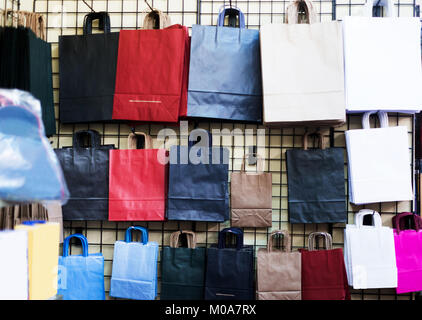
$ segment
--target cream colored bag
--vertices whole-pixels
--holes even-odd
[[[297,126],[302,125],[314,126],[327,125],[338,125],[345,122],[344,76],[343,67],[343,44],[341,23],[336,21],[322,22],[316,22],[316,14],[311,1],[294,1],[287,7],[287,24],[272,24],[262,26],[260,35],[264,108],[264,124],[269,125]],[[307,21],[311,24],[297,24],[298,9],[301,4],[306,5]]]
[[[276,231],[272,232],[268,240],[267,248],[258,249],[257,262],[257,300],[301,300],[301,256],[300,252],[291,252],[291,241],[288,231]],[[282,235],[284,251],[280,250],[273,250],[272,240],[275,235]]]

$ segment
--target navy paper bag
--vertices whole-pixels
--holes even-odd
[[[170,220],[182,220],[199,221],[222,222],[230,219],[229,206],[229,190],[228,186],[229,162],[229,151],[227,148],[213,147],[207,147],[212,145],[212,137],[207,131],[203,130],[209,138],[208,145],[199,146],[199,144],[194,145],[191,138],[192,134],[189,138],[189,147],[183,146],[171,146],[170,151],[169,182],[167,209],[167,218]]]
[[[227,148],[211,147],[213,148],[192,146],[193,147],[181,146],[171,146],[170,151],[169,180],[167,216],[169,220],[182,220],[199,221],[222,222],[229,219],[228,171],[229,152]],[[196,163],[193,161],[192,157],[188,157],[189,153],[198,155],[203,161]]]
[[[104,258],[101,253],[89,254],[88,251],[88,242],[85,236],[81,234],[74,234],[64,239],[63,246],[63,256],[59,256],[58,294],[63,296],[63,300],[105,300],[104,275]],[[72,238],[77,238],[81,240],[82,246],[82,255],[69,255],[69,243]]]
[[[253,246],[243,246],[243,232],[240,228],[232,228],[226,228],[220,231],[218,245],[212,245],[207,252],[207,264],[205,290],[205,300],[254,300],[254,259]],[[236,236],[236,246],[226,246],[226,236],[229,232]]]
[[[345,190],[344,163],[344,159],[343,148],[330,148],[324,149],[323,136],[318,133],[321,149],[307,149],[307,140],[308,134],[306,133],[303,139],[304,149],[288,149],[286,153],[288,185],[289,223],[334,223],[347,221]]]
[[[239,28],[224,27],[224,18],[227,13],[225,9],[219,13],[218,26],[209,26],[193,25],[192,30],[190,66],[188,92],[188,117],[205,118],[254,122],[262,123],[262,88],[260,54],[259,37],[259,31],[246,29],[243,12],[233,8],[227,10],[236,11],[239,18]]]

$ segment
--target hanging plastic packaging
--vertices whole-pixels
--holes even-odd
[[[0,199],[11,202],[36,202],[60,200],[62,204],[66,204],[69,194],[59,162],[45,134],[42,118],[40,102],[27,92],[16,90],[0,90]]]

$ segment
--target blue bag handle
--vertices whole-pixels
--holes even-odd
[[[217,22],[217,26],[221,26],[220,27],[224,26],[224,24],[225,16],[231,14],[237,14],[237,15],[239,19],[239,28],[244,28],[246,27],[245,22],[245,18],[243,12],[237,7],[223,6],[220,8],[220,12],[218,16]]]
[[[144,245],[148,243],[148,231],[146,228],[138,226],[130,226],[126,231],[125,238],[125,242],[132,242],[132,230],[136,230],[141,232],[142,236],[142,242]]]
[[[231,228],[226,228],[222,230],[219,232],[218,241],[218,248],[221,249],[226,248],[225,244],[226,236],[228,233],[232,233],[237,236],[236,237],[236,249],[239,250],[243,248],[243,232],[240,228],[234,227],[229,227]]]
[[[74,234],[65,238],[63,242],[63,257],[65,257],[69,256],[69,252],[68,254],[70,241],[73,238],[77,238],[81,240],[82,246],[82,254],[84,257],[88,257],[88,242],[85,236],[81,234]]]
[[[32,225],[30,226],[37,224],[44,224],[47,222],[44,220],[32,220],[28,221],[25,221],[21,223],[24,225]]]

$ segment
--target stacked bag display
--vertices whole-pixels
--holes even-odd
[[[108,221],[177,221],[171,229],[162,224],[162,252],[159,258],[159,243],[146,227],[125,225],[125,240],[115,241],[109,297],[122,299],[153,300],[158,296],[158,259],[161,267],[161,300],[351,300],[350,289],[396,288],[398,294],[422,290],[422,218],[412,213],[401,213],[393,218],[393,228],[383,226],[380,213],[364,208],[344,230],[344,249],[334,248],[331,233],[314,231],[308,235],[308,247],[293,253],[292,236],[286,230],[266,230],[266,247],[257,250],[255,283],[254,246],[245,244],[243,228],[271,228],[273,218],[273,173],[264,171],[265,163],[258,152],[241,153],[241,171],[231,173],[229,187],[229,149],[213,144],[211,133],[203,129],[192,131],[187,145],[154,148],[152,136],[134,129],[142,122],[174,125],[184,118],[199,120],[239,121],[272,127],[304,127],[303,148],[294,148],[299,131],[293,131],[291,148],[279,154],[281,166],[286,165],[287,177],[274,176],[275,181],[288,189],[288,223],[293,224],[330,223],[347,223],[345,161],[344,148],[334,148],[335,130],[330,131],[331,147],[327,149],[322,127],[343,125],[347,113],[362,112],[362,128],[345,131],[350,202],[356,205],[413,200],[409,137],[409,129],[402,125],[389,127],[388,111],[412,114],[422,109],[422,73],[420,39],[420,22],[415,18],[395,18],[392,0],[377,1],[386,8],[387,18],[372,18],[373,0],[364,4],[364,17],[345,17],[343,21],[318,22],[312,1],[294,0],[288,5],[284,24],[265,25],[259,30],[247,29],[244,15],[239,8],[223,6],[218,13],[217,26],[193,25],[191,41],[187,27],[178,24],[172,25],[169,16],[158,10],[152,10],[144,19],[143,29],[113,32],[108,12],[91,12],[85,16],[82,35],[59,36],[60,96],[60,123],[101,122],[128,134],[127,150],[103,144],[99,132],[92,129],[73,131],[73,146],[53,150],[45,136],[52,128],[51,48],[27,29],[0,28],[0,43],[18,44],[0,49],[0,86],[26,88],[41,100],[42,104],[27,93],[0,90],[0,226],[15,227],[15,231],[0,232],[0,256],[8,261],[0,266],[0,298],[27,299],[50,299],[57,294],[66,300],[105,300],[103,253],[89,253],[87,237],[79,233],[65,237],[62,256],[58,256],[60,224],[35,220],[36,213],[15,214],[15,209],[42,204],[49,210],[63,210],[63,220],[94,221]],[[196,222],[214,223],[211,230],[218,231],[218,243],[205,247],[196,247],[202,240],[196,232],[181,230],[187,221],[192,221],[192,229],[196,231]],[[256,173],[246,169],[246,157],[256,156]],[[71,254],[71,240],[81,242],[81,255]],[[370,115],[377,112],[380,128],[370,128]],[[282,222],[284,192],[280,190],[279,218]],[[172,230],[169,246],[165,246],[165,230]],[[317,148],[309,149],[309,139],[316,136]],[[12,60],[14,53],[22,60],[22,68]],[[278,236],[283,238],[279,250],[273,243]],[[92,33],[95,19],[102,33]],[[132,133],[120,127],[123,123],[132,127]],[[364,219],[372,216],[372,225],[364,225]],[[139,242],[135,241],[133,230],[140,233]],[[239,150],[232,149],[232,156],[235,161]],[[324,241],[324,250],[317,243],[321,237]],[[219,225],[230,220],[230,228]],[[50,218],[43,210],[42,220]],[[155,127],[147,131],[155,136]]]

